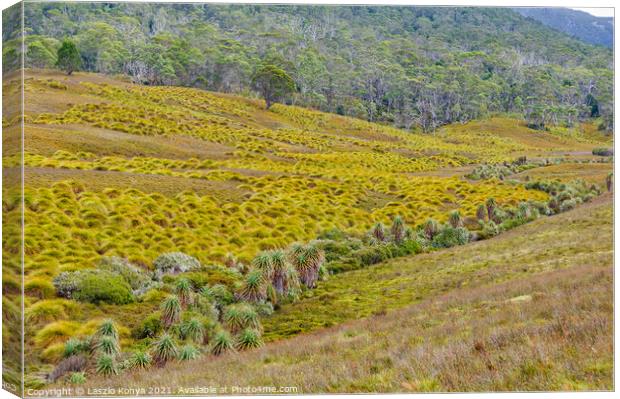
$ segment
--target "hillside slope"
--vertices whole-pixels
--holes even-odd
[[[269,344],[263,349],[222,358],[209,357],[192,363],[172,365],[161,372],[137,372],[121,379],[93,380],[87,387],[124,385],[129,377],[133,384],[147,386],[165,383],[173,389],[200,386],[231,387],[260,386],[294,386],[301,392],[365,392],[551,390],[613,390],[612,216],[612,196],[606,196],[597,201],[565,214],[537,221],[490,240],[440,252],[384,263],[326,283],[310,297],[292,306],[267,324],[267,331],[292,324],[309,327],[324,320],[339,322],[363,316],[371,317],[291,339]],[[395,303],[406,305],[404,309],[391,311]]]
[[[613,17],[597,17],[581,11],[564,8],[545,8],[539,7],[533,8],[522,7],[513,9],[522,15],[532,18],[548,26],[580,39],[588,43],[605,46],[612,49],[613,43],[613,39],[614,21]]]
[[[264,251],[288,251],[297,243],[307,244],[323,237],[346,236],[344,252],[357,256],[345,265],[341,256],[326,260],[321,274],[358,269],[373,262],[378,250],[395,257],[436,248],[431,240],[416,236],[430,218],[441,224],[442,231],[453,231],[447,223],[454,210],[473,233],[481,232],[477,209],[491,198],[503,221],[522,223],[546,209],[551,193],[523,185],[527,177],[570,179],[574,175],[586,178],[585,190],[567,192],[560,202],[570,208],[593,197],[611,170],[611,158],[592,155],[592,149],[612,146],[612,139],[589,122],[539,131],[528,128],[523,120],[500,116],[446,126],[432,134],[412,133],[385,125],[300,107],[277,104],[267,111],[262,100],[184,87],[140,86],[121,78],[79,71],[69,76],[50,70],[25,70],[24,219],[26,347],[27,386],[42,386],[76,339],[89,341],[103,319],[111,316],[118,325],[123,363],[133,351],[147,348],[162,330],[148,323],[161,321],[161,303],[182,288],[209,302],[197,311],[183,311],[187,317],[198,317],[208,335],[227,326],[218,315],[239,300],[241,290],[250,283],[252,263]],[[432,273],[435,254],[421,256],[422,266],[400,282],[393,278],[399,263],[389,263],[391,270],[364,294],[351,291],[351,278],[336,276],[320,282],[317,290],[303,289],[308,297],[294,305],[286,296],[250,305],[260,309],[267,339],[281,338],[411,304],[453,288],[467,281],[497,282],[520,274],[509,267],[500,275],[486,275],[482,264],[461,270],[445,265],[448,277]],[[20,242],[21,215],[19,181],[20,166],[20,120],[9,106],[3,121],[3,249],[4,320],[19,323],[21,283]],[[474,179],[465,176],[481,163],[500,168],[522,157],[535,161],[519,177]],[[408,237],[401,244],[373,242],[368,231],[379,223],[389,226],[399,218]],[[192,270],[160,277],[161,259],[182,251]],[[19,362],[19,334],[5,324],[5,356]],[[20,92],[19,74],[6,75],[3,88],[5,99]],[[374,282],[371,268],[350,273],[353,278]],[[69,281],[66,287],[59,276],[77,278],[83,289]],[[205,297],[218,285],[221,301]],[[400,284],[410,285],[404,296],[397,293]],[[108,271],[111,264],[129,274]],[[600,239],[590,249],[598,254]],[[297,316],[308,309],[318,313]],[[212,343],[201,341],[201,351]],[[465,241],[470,233],[461,229]]]

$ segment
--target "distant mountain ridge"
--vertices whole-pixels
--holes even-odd
[[[514,8],[514,10],[522,15],[536,20],[547,26],[568,34],[591,44],[600,45],[610,48],[613,46],[613,40],[614,18],[610,17],[597,17],[582,11],[574,10],[566,8],[546,8],[538,7],[534,8],[524,7],[522,8]]]

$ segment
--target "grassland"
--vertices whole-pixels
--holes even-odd
[[[389,127],[307,109],[276,104],[268,112],[258,100],[177,87],[142,87],[96,74],[76,73],[69,77],[48,71],[26,71],[25,156],[25,309],[29,317],[26,332],[26,359],[29,384],[39,387],[60,357],[68,339],[90,333],[105,315],[113,315],[120,328],[123,347],[142,346],[130,332],[155,311],[171,287],[151,291],[133,303],[122,305],[80,303],[58,298],[51,280],[62,272],[95,268],[102,257],[120,256],[151,273],[155,258],[165,252],[184,251],[213,269],[200,278],[208,283],[223,282],[236,289],[238,283],[223,264],[230,256],[247,265],[260,250],[277,249],[316,238],[322,232],[337,229],[351,235],[362,235],[377,222],[388,223],[397,215],[414,228],[430,218],[446,223],[449,211],[458,210],[465,219],[475,217],[477,207],[493,196],[501,207],[514,207],[522,201],[546,201],[547,193],[524,188],[523,181],[547,178],[569,181],[578,177],[602,187],[612,163],[593,163],[592,148],[611,146],[611,139],[586,124],[540,132],[528,129],[520,121],[500,116],[446,128],[433,135],[414,134]],[[595,240],[565,252],[562,246],[547,254],[535,252],[527,234],[510,240],[493,240],[470,245],[465,249],[440,251],[332,277],[304,295],[300,302],[283,305],[273,316],[263,319],[266,340],[275,340],[410,306],[468,286],[486,286],[570,266],[577,258],[607,261],[606,242]],[[19,193],[5,188],[3,198],[5,264],[2,282],[8,309],[18,309],[20,266],[14,255],[19,252]],[[524,171],[509,181],[491,180],[473,181],[462,177],[477,164],[511,161],[520,156],[542,159],[563,157],[564,163]],[[15,116],[3,119],[3,170],[7,188],[19,175],[20,165],[18,121]],[[569,244],[592,226],[583,222],[560,239],[541,233],[541,248]],[[16,79],[5,79],[4,93],[16,93]],[[343,389],[344,384],[328,388],[311,385],[303,389],[325,391]],[[18,336],[6,330],[5,344],[16,345]],[[524,249],[522,253],[509,253],[517,241]],[[441,389],[454,389],[443,381]],[[607,207],[604,216],[612,220]]]
[[[396,260],[348,274],[346,279],[335,279],[324,284],[308,298],[290,306],[267,321],[266,330],[272,333],[289,328],[290,322],[311,329],[328,321],[341,325],[269,344],[263,349],[224,358],[209,357],[189,364],[176,364],[158,372],[143,372],[129,375],[134,384],[146,386],[164,381],[171,387],[191,387],[195,385],[234,386],[296,386],[302,392],[373,392],[555,390],[613,390],[612,221],[612,197],[607,196],[576,210],[526,225],[493,239],[445,251]],[[122,386],[121,379],[97,379],[88,383],[86,387]]]

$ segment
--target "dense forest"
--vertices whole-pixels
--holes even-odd
[[[81,70],[125,75],[142,84],[192,86],[215,91],[257,95],[251,79],[258,65],[276,65],[293,78],[295,88],[285,102],[380,122],[390,123],[402,128],[432,131],[443,124],[466,121],[495,113],[523,114],[531,127],[540,128],[553,124],[572,125],[575,121],[593,117],[600,118],[600,128],[610,130],[612,126],[613,53],[611,49],[587,44],[504,8],[361,7],[182,4],[78,3],[26,3],[25,56],[27,68],[55,68],[58,64],[57,53],[64,39],[73,40],[81,56]],[[20,64],[19,27],[6,18],[3,35],[5,72]]]

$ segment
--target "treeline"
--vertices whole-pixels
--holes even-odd
[[[252,79],[258,65],[276,65],[293,78],[296,89],[285,101],[295,104],[386,123],[409,129],[416,127],[428,132],[446,123],[461,122],[498,112],[522,113],[534,129],[550,124],[572,125],[575,121],[600,116],[603,129],[612,129],[612,50],[578,41],[504,8],[359,7],[98,3],[28,3],[25,7],[26,35],[26,62],[28,67],[51,68],[57,66],[57,50],[65,38],[71,39],[80,51],[83,70],[113,74],[122,73],[143,84],[192,86],[216,91],[255,95]],[[5,19],[3,37],[5,70],[18,66],[20,48],[16,39],[18,26]]]

